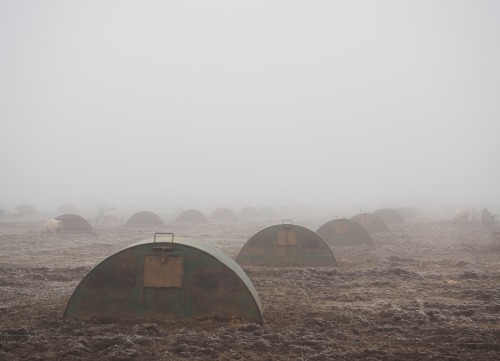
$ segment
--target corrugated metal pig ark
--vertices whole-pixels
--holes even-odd
[[[395,210],[391,208],[386,208],[384,209],[380,209],[373,212],[374,215],[378,217],[382,220],[387,224],[397,224],[404,223],[404,220],[402,216]]]
[[[270,265],[282,264],[287,265],[336,265],[336,260],[333,252],[325,241],[316,233],[304,227],[291,224],[281,224],[268,227],[258,232],[247,241],[241,250],[237,258],[237,262],[241,264]]]
[[[154,238],[133,244],[102,261],[84,277],[71,296],[64,313],[64,317],[86,320],[101,319],[166,321],[171,319],[194,318],[240,319],[245,322],[261,323],[263,320],[261,304],[257,293],[249,278],[237,264],[220,250],[212,246],[192,240],[174,240],[173,233],[171,242],[156,241],[160,233],[155,233]]]
[[[215,209],[209,217],[210,222],[229,222],[233,223],[238,221],[238,218],[235,212],[230,209],[225,207]]]
[[[204,214],[197,210],[191,209],[181,212],[176,218],[175,223],[178,224],[188,225],[191,224],[191,225],[198,224],[203,224],[208,223],[208,221]]]
[[[352,220],[344,219],[335,219],[324,224],[316,231],[320,236],[326,240],[329,245],[350,245],[373,244],[373,240],[369,233],[360,225]]]
[[[84,218],[78,215],[74,214],[62,214],[54,219],[61,221],[63,226],[62,232],[88,233],[92,233],[93,229],[90,223]]]
[[[240,219],[246,220],[258,218],[258,210],[253,207],[248,206],[241,209],[238,215]]]
[[[372,214],[368,213],[361,213],[351,217],[351,220],[361,225],[364,229],[370,233],[378,233],[389,232],[390,230],[386,223],[376,216]]]
[[[141,211],[134,214],[127,220],[126,225],[131,226],[164,226],[162,219],[156,214],[152,212],[148,211]]]

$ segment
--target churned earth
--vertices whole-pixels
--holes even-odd
[[[424,221],[390,226],[392,232],[373,235],[376,245],[333,247],[338,263],[337,267],[267,267],[243,266],[258,292],[264,311],[265,322],[261,325],[235,320],[194,320],[136,323],[122,321],[86,322],[62,318],[67,301],[82,278],[100,261],[131,243],[151,237],[156,230],[204,241],[221,249],[234,260],[245,241],[262,228],[282,222],[273,220],[228,224],[209,224],[193,226],[168,225],[161,228],[133,228],[117,225],[99,229],[97,235],[58,234],[54,235],[40,234],[40,222],[10,222],[4,220],[0,224],[0,360],[291,360],[500,360],[500,242],[490,236],[492,229],[485,229],[480,224]],[[309,220],[295,223],[315,230]]]

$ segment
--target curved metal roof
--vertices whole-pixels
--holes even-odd
[[[386,223],[377,216],[370,213],[361,213],[351,217],[351,220],[359,224],[365,228],[369,233],[389,232],[390,230]]]
[[[167,245],[178,244],[197,249],[215,258],[238,275],[254,298],[259,309],[262,315],[262,306],[256,290],[251,281],[241,267],[232,259],[218,248],[215,247],[203,242],[186,238],[176,237],[173,242],[161,242]],[[124,250],[146,244],[160,244],[160,242],[154,242],[154,238],[137,242],[123,249]]]
[[[230,209],[225,207],[221,207],[213,211],[209,218],[210,221],[231,222],[237,222],[238,218],[235,212]]]
[[[323,224],[316,232],[323,237],[330,245],[350,245],[369,244],[373,244],[373,239],[363,227],[354,221],[347,219],[336,219]]]
[[[136,225],[141,226],[139,225],[159,226],[163,226],[164,224],[160,217],[156,214],[152,212],[148,211],[141,211],[134,214],[127,220],[126,224],[130,226],[132,225]]]
[[[197,210],[193,209],[189,209],[180,213],[176,218],[175,223],[182,224],[197,224],[208,223],[207,219],[203,213]]]
[[[386,223],[389,224],[404,223],[404,221],[402,217],[395,209],[389,208],[383,208],[385,209],[380,209],[373,212],[373,214],[377,216],[381,219]]]
[[[156,241],[149,239],[131,244],[103,260],[88,273],[76,288],[67,305],[64,316],[82,319],[90,319],[94,317],[112,317],[128,319],[139,318],[161,319],[161,315],[176,315],[182,317],[210,313],[211,308],[221,312],[231,309],[239,317],[245,318],[249,322],[263,322],[262,306],[257,292],[249,278],[239,265],[219,249],[205,243],[195,240],[176,238],[174,242],[159,242],[157,237]],[[171,288],[160,286],[160,288],[181,292],[181,298],[192,297],[180,306],[170,304],[164,300],[160,304],[154,295],[152,305],[144,305],[144,288],[154,292],[156,286],[147,286],[144,279],[146,272],[146,258],[152,256],[162,257],[165,249],[165,255],[185,255],[183,259],[186,264],[181,269],[182,286]],[[209,284],[203,284],[200,275],[206,275],[211,282],[218,273],[210,271],[225,269],[224,274],[234,274],[245,288],[231,288],[235,281],[232,277],[223,276],[220,282],[224,287],[220,289],[211,289]],[[193,286],[197,279],[199,284]],[[225,283],[229,282],[228,288]]]
[[[320,235],[309,229],[298,225],[290,224],[279,224],[262,229],[250,238],[245,244],[241,250],[237,258],[237,262],[253,264],[290,264],[313,265],[336,265],[336,260],[333,252],[326,242]]]
[[[55,218],[56,220],[60,220],[63,225],[62,231],[71,232],[75,232],[92,233],[93,230],[91,224],[84,218],[78,215],[74,214],[64,214]]]

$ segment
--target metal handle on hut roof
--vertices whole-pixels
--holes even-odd
[[[282,224],[293,224],[293,220],[289,219],[283,219],[282,222]],[[290,223],[285,223],[288,222]]]
[[[160,232],[156,232],[158,233],[154,233],[154,243],[156,243],[156,235],[171,235],[172,237],[171,243],[174,243],[174,233],[168,233]]]

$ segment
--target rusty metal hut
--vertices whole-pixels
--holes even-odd
[[[360,224],[348,219],[336,219],[323,224],[316,232],[330,245],[338,246],[339,245],[352,245],[373,244],[373,240],[369,233]]]
[[[228,208],[222,207],[213,211],[211,215],[209,216],[209,220],[213,222],[228,222],[233,223],[238,221],[238,218],[234,211]]]
[[[390,208],[386,208],[384,209],[380,209],[372,213],[375,215],[385,222],[387,224],[397,224],[404,223],[404,219],[403,218],[395,209]]]
[[[253,207],[245,207],[241,209],[238,215],[240,219],[251,220],[249,219],[254,219],[258,217],[258,210]]]
[[[88,233],[92,233],[93,229],[90,223],[84,218],[78,215],[74,214],[64,214],[55,218],[56,220],[60,220],[63,225],[62,232]]]
[[[378,233],[389,232],[390,230],[386,223],[384,222],[378,217],[370,213],[361,213],[351,217],[351,220],[359,224],[369,233]]]
[[[162,219],[156,214],[152,212],[148,211],[141,211],[134,214],[127,220],[126,225],[131,226],[160,226],[158,227],[164,226]]]
[[[279,264],[286,265],[336,265],[336,260],[333,252],[323,238],[311,230],[304,227],[292,224],[281,224],[268,227],[260,231],[254,235],[245,243],[238,256],[236,261],[241,264],[270,265],[275,265]]]
[[[189,224],[199,224],[208,223],[208,221],[206,217],[200,211],[192,209],[188,209],[180,213],[176,218],[175,223],[180,224],[188,225]]]
[[[263,321],[262,308],[257,292],[248,277],[239,265],[218,249],[205,243],[192,240],[174,240],[173,233],[171,241],[159,242],[156,233],[154,238],[133,244],[105,259],[89,272],[75,289],[67,305],[63,317],[85,320],[98,319],[139,320],[148,320],[158,322],[186,318],[239,320],[243,322],[261,323]]]

